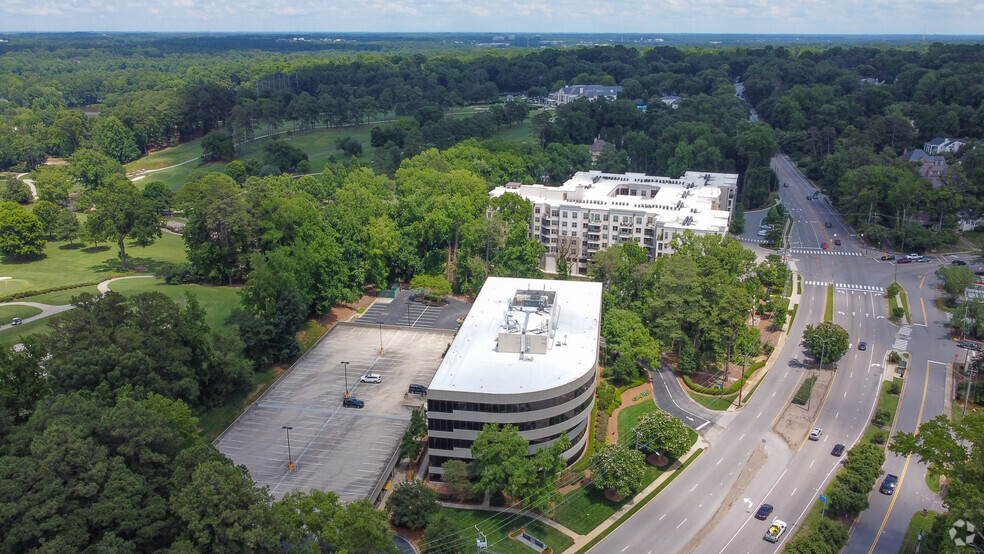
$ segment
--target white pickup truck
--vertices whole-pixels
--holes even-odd
[[[767,532],[764,536],[764,540],[772,543],[776,543],[787,528],[786,522],[776,519],[775,519],[770,526]]]

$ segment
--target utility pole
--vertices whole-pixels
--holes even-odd
[[[345,398],[349,398],[349,392],[347,382],[347,367],[349,363],[350,362],[344,361],[340,362],[343,366],[344,372],[345,394]]]
[[[967,389],[965,395],[965,402],[963,408],[963,415],[966,415],[969,397],[970,397],[972,383],[976,374],[976,372],[969,363],[965,362],[965,373],[968,378],[967,385]],[[967,359],[969,360],[969,350]]]
[[[379,327],[380,343],[380,348],[379,352],[381,356],[384,352],[383,346],[382,329],[382,322],[378,323]]]
[[[286,431],[289,462],[289,470],[293,470],[293,466],[291,452],[289,436],[289,432],[293,427],[285,425],[281,428]]]

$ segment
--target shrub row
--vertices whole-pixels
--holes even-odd
[[[813,386],[817,379],[817,376],[812,376],[805,380],[793,398],[792,403],[796,404],[805,405],[811,396]]]
[[[725,388],[718,389],[705,387],[695,384],[688,375],[683,375],[683,379],[687,386],[692,390],[699,393],[717,396],[729,395],[738,392],[742,385],[742,381],[740,380]],[[744,374],[744,380],[749,379],[753,373],[765,365],[765,361],[760,361],[754,363],[748,367]]]
[[[9,294],[4,296],[0,296],[0,302],[7,302],[16,301],[35,296],[72,289],[98,285],[102,280],[65,285],[43,289],[35,289]]]

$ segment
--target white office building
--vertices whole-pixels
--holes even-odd
[[[529,453],[550,445],[566,431],[573,445],[564,454],[569,462],[581,456],[587,443],[597,380],[602,283],[490,277],[486,282],[430,384],[427,395],[429,467],[432,474],[442,474],[441,464],[450,459],[472,460],[470,446],[486,423],[516,424],[521,435],[530,442]]]
[[[727,234],[736,199],[738,175],[689,171],[679,179],[631,173],[611,174],[598,171],[578,172],[561,186],[507,184],[492,191],[494,197],[511,191],[533,203],[532,235],[547,247],[542,266],[546,272],[557,272],[557,259],[562,255],[569,261],[573,273],[586,274],[588,261],[594,252],[632,240],[646,249],[652,258],[672,252],[671,242],[674,236],[688,230],[698,235]]]

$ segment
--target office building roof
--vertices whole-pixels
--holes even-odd
[[[444,391],[464,393],[505,394],[521,394],[552,389],[584,376],[597,361],[601,305],[602,284],[593,282],[561,281],[517,278],[489,277],[448,351],[429,387],[431,392]]]

